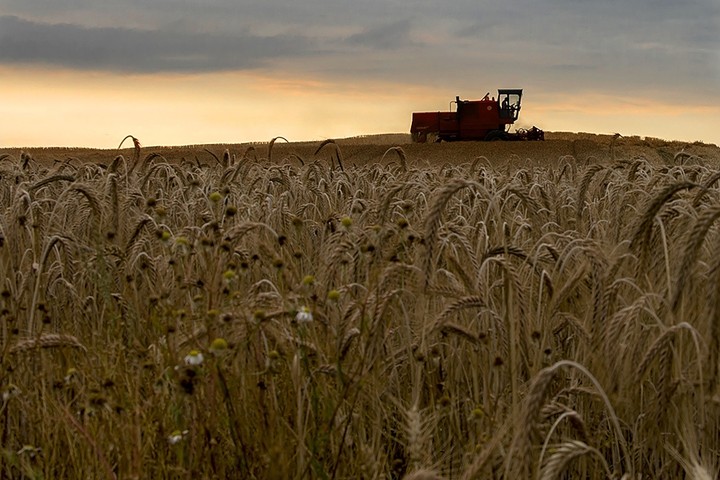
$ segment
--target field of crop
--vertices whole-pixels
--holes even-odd
[[[42,150],[0,153],[0,478],[516,479],[718,478],[720,451],[720,156],[715,146],[673,144],[657,140],[555,135],[543,143],[402,145],[402,138],[288,144],[280,140],[260,145],[144,149],[138,145],[118,151]]]

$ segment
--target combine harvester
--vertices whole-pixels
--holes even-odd
[[[495,141],[544,140],[544,132],[536,127],[529,129],[518,129],[514,132],[508,132],[509,128],[517,119],[519,114],[522,94],[522,89],[499,89],[497,100],[488,93],[479,101],[462,100],[458,96],[454,102],[457,106],[456,111],[444,112],[419,112],[413,113],[411,129],[412,140],[417,143],[470,140],[475,141]]]

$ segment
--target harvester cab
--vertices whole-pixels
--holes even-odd
[[[498,92],[498,100],[500,104],[499,114],[500,118],[509,119],[513,121],[517,120],[521,106],[522,89],[500,89]]]

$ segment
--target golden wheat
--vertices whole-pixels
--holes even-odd
[[[132,147],[94,156],[82,151],[43,161],[44,152],[0,154],[0,394],[1,477],[6,478],[171,478],[193,476],[224,478],[636,478],[712,477],[718,448],[719,290],[718,165],[710,147],[615,137],[559,138],[542,144],[376,144],[343,140],[291,145],[280,136],[261,146],[216,145],[151,151],[130,135]]]

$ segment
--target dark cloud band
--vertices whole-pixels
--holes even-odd
[[[241,33],[236,34],[220,33],[198,33],[168,30],[142,30],[123,28],[90,28],[68,24],[49,24],[33,22],[12,16],[1,16],[0,21],[0,63],[48,64],[74,68],[137,72],[196,72],[249,69],[258,66],[266,59],[297,54],[310,48],[307,38],[280,35],[264,37]]]

